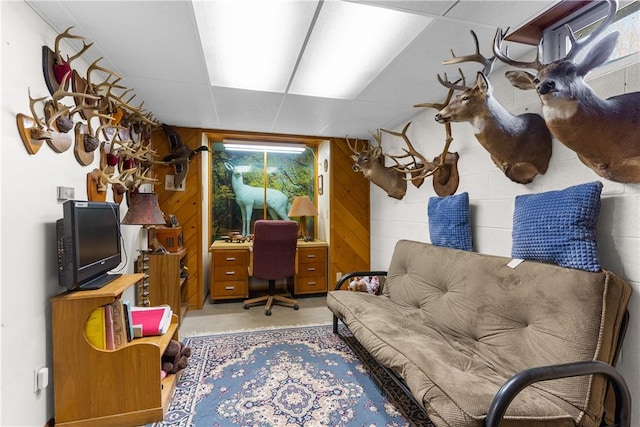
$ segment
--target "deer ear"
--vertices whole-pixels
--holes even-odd
[[[619,31],[614,31],[596,42],[586,54],[582,61],[578,64],[576,64],[577,70],[577,74],[584,77],[587,73],[606,62],[614,49],[619,35]]]
[[[478,72],[477,74],[476,85],[481,92],[485,94],[490,94],[492,88],[490,82],[482,72]]]
[[[504,74],[513,86],[523,90],[535,89],[535,85],[533,81],[535,77],[534,75],[528,72],[524,71],[509,71]]]

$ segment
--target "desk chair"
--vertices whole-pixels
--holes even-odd
[[[245,300],[243,308],[247,309],[256,304],[266,302],[265,315],[271,316],[271,308],[274,303],[291,307],[297,311],[299,307],[296,301],[281,295],[275,294],[275,281],[292,277],[296,274],[297,262],[297,242],[298,226],[295,221],[285,220],[257,220],[254,225],[254,237],[253,244],[250,249],[249,268],[249,275],[258,278],[268,280],[269,286],[268,295],[256,298]]]

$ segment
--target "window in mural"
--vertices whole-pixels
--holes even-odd
[[[300,154],[286,153],[227,151],[222,143],[211,143],[211,234],[213,240],[226,237],[232,232],[238,232],[244,236],[252,233],[254,221],[258,219],[299,219],[287,217],[293,199],[297,196],[307,195],[313,201],[315,197],[315,158],[311,147]],[[307,218],[307,222],[314,228],[313,218]]]

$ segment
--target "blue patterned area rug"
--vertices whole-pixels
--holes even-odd
[[[189,364],[183,371],[164,421],[148,426],[202,427],[261,426],[433,426],[411,401],[386,375],[350,336],[349,331],[341,325],[341,333],[351,344],[332,332],[331,325],[324,325],[190,337],[183,340],[192,350]]]

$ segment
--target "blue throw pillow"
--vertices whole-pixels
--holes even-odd
[[[512,235],[512,258],[533,260],[557,264],[561,266],[589,271],[600,271],[597,248],[596,227],[600,208],[601,182],[593,182],[570,187],[563,190],[534,194],[516,196]]]
[[[469,215],[469,200],[468,193],[465,192],[457,195],[442,197],[431,197],[428,201],[428,214],[430,238],[433,245],[454,248],[468,251],[472,251],[472,236]]]

